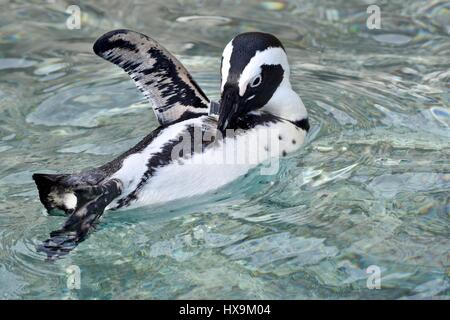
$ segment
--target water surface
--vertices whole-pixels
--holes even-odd
[[[0,23],[0,297],[7,299],[132,299],[203,299],[296,299],[449,298],[450,136],[449,65],[450,47],[449,2],[437,1],[377,1],[381,9],[381,30],[366,29],[368,1],[167,1],[55,1],[1,1]],[[162,206],[107,214],[96,232],[66,258],[50,263],[34,247],[65,220],[45,215],[30,176],[34,171],[65,172],[100,165],[127,149],[158,125],[149,105],[122,70],[95,56],[91,48],[97,36],[116,28],[133,29],[153,36],[179,57],[210,98],[218,99],[220,54],[226,43],[239,32],[259,30],[276,34],[286,46],[292,69],[292,83],[309,110],[312,127],[306,147],[282,160],[278,175],[262,177],[256,171],[218,192]],[[79,4],[82,13],[81,30],[68,30],[66,8],[71,4]],[[76,264],[81,270],[81,290],[68,290],[66,267]],[[368,290],[366,269],[373,264],[381,268],[381,290]]]

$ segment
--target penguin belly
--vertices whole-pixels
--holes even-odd
[[[183,198],[191,197],[219,189],[247,173],[252,169],[264,162],[260,169],[260,174],[273,175],[278,172],[279,162],[278,157],[298,149],[303,143],[306,132],[287,121],[278,121],[280,122],[259,125],[241,134],[237,133],[232,137],[227,136],[202,152],[194,153],[188,158],[171,159],[164,165],[155,168],[142,187],[130,197],[131,190],[135,191],[138,184],[138,176],[142,176],[145,169],[141,166],[139,174],[132,170],[137,161],[124,161],[123,168],[112,177],[122,180],[126,187],[128,181],[133,180],[133,186],[126,188],[125,196],[110,205],[110,208],[117,208],[128,209],[167,202]],[[133,171],[134,173],[128,176],[123,175]],[[148,156],[144,150],[142,157]],[[202,121],[200,119],[191,123]],[[143,162],[149,164],[148,160]]]

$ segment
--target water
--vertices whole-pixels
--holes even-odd
[[[449,68],[450,44],[450,3],[441,1],[377,1],[381,9],[381,30],[366,29],[367,7],[373,1],[302,1],[296,2],[218,1],[126,1],[82,1],[81,30],[68,30],[65,9],[76,1],[0,1],[0,298],[77,299],[271,298],[275,299],[334,298],[449,298],[450,136]],[[180,58],[210,98],[218,99],[220,53],[227,42],[238,32],[257,30],[275,33],[286,46],[292,67],[292,83],[309,110],[312,126],[306,147],[282,160],[279,174],[263,178],[255,172],[215,193],[163,206],[108,214],[96,232],[66,258],[50,263],[34,247],[65,219],[45,215],[30,177],[34,171],[65,172],[100,165],[131,146],[157,126],[149,105],[122,71],[92,54],[91,46],[99,35],[116,28],[131,28],[155,37]],[[381,268],[381,290],[368,290],[366,269],[373,264]],[[81,290],[68,290],[66,267],[77,265],[81,271]]]

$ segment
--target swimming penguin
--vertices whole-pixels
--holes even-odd
[[[49,238],[38,249],[53,258],[66,254],[87,237],[105,210],[132,208],[189,197],[217,189],[245,174],[252,168],[269,159],[292,152],[301,146],[309,129],[307,112],[301,99],[292,89],[289,79],[290,73],[287,56],[284,47],[276,37],[268,33],[252,32],[239,34],[228,43],[223,51],[221,67],[221,95],[219,103],[211,102],[181,63],[156,41],[143,34],[128,30],[115,30],[105,34],[96,41],[93,47],[94,53],[124,69],[150,102],[160,125],[136,145],[113,160],[100,167],[73,174],[34,174],[33,178],[38,188],[40,200],[49,212],[58,208],[69,216],[62,228],[51,233]],[[242,161],[228,161],[239,157]]]

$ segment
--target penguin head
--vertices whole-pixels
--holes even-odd
[[[306,117],[306,112],[299,96],[293,91],[289,80],[290,72],[287,56],[284,47],[276,37],[268,33],[254,32],[240,34],[231,40],[225,48],[222,56],[221,75],[221,96],[218,129],[222,131],[229,129],[235,129],[236,121],[247,113],[258,111],[265,111],[286,119],[295,121]]]

